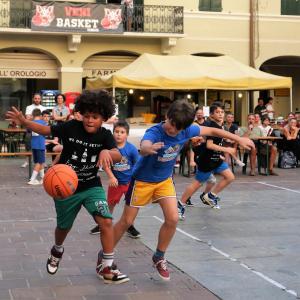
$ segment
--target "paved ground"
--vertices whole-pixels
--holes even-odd
[[[26,169],[19,168],[23,161],[16,159],[0,159],[0,283],[0,300],[29,299],[49,300],[54,299],[90,300],[97,299],[144,299],[193,299],[214,300],[219,298],[175,265],[170,265],[172,278],[169,283],[165,283],[158,279],[153,271],[150,258],[153,251],[143,244],[143,240],[133,240],[127,237],[123,238],[116,252],[118,267],[131,277],[130,283],[119,285],[106,285],[95,276],[95,263],[97,252],[99,248],[99,236],[88,235],[88,230],[94,225],[87,213],[83,211],[79,214],[77,221],[65,244],[65,253],[59,271],[55,276],[51,276],[46,273],[45,265],[49,250],[53,242],[53,230],[55,226],[55,215],[52,201],[39,186],[31,187],[26,184],[28,173]]]

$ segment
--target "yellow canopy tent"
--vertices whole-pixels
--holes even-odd
[[[243,64],[236,60],[228,56],[210,57],[205,57],[188,55],[170,56],[154,55],[145,53],[138,58],[133,62],[115,73],[105,77],[87,80],[87,89],[110,88],[157,89],[180,90],[199,90],[203,89],[228,90],[257,90],[287,88],[291,88],[292,84],[292,79],[288,77],[279,76],[263,72]]]

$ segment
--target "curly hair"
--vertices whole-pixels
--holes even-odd
[[[96,113],[101,115],[104,121],[105,121],[114,115],[116,110],[116,107],[114,103],[112,98],[108,92],[104,90],[96,90],[92,91],[85,91],[77,98],[75,106],[75,111],[79,111],[82,115],[88,112],[89,113]]]
[[[185,129],[193,123],[195,116],[195,114],[194,107],[189,103],[185,100],[177,100],[173,102],[168,110],[167,114],[167,118],[172,122],[170,123],[178,129],[176,130],[180,130]]]

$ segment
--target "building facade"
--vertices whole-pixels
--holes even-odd
[[[31,102],[31,97],[34,92],[44,90],[59,90],[63,92],[81,92],[88,78],[109,74],[127,65],[144,52],[155,54],[172,55],[186,54],[216,56],[221,55],[229,55],[246,64],[270,73],[293,77],[293,96],[292,111],[300,111],[300,90],[298,83],[300,79],[298,64],[300,60],[300,38],[297,33],[300,22],[300,7],[297,0],[253,0],[245,1],[223,0],[135,0],[132,12],[122,9],[122,29],[118,31],[104,31],[100,32],[73,30],[71,26],[62,31],[52,30],[36,30],[31,26],[33,1],[0,0],[0,119],[3,120],[5,111],[13,104],[23,108]],[[204,91],[175,91],[171,92],[159,91],[134,91],[133,95],[122,90],[119,99],[121,117],[138,116],[142,113],[152,112],[162,115],[170,98],[186,97],[198,104],[203,105]],[[216,99],[224,101],[227,111],[233,111],[240,122],[244,121],[246,113],[255,106],[258,92],[249,98],[246,92],[232,91],[208,91],[208,98],[211,102]],[[275,110],[284,117],[290,110],[290,90],[261,91],[262,96],[272,95],[275,100]],[[121,1],[76,1],[71,3],[86,4],[106,5],[109,9],[111,4],[119,5]],[[90,10],[80,10],[72,12],[74,19],[85,16]],[[93,27],[94,23],[87,21],[84,26]]]

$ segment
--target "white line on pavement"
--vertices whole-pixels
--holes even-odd
[[[289,289],[283,285],[267,276],[260,272],[254,269],[241,261],[231,256],[225,252],[213,246],[210,241],[205,241],[198,238],[190,234],[179,228],[176,228],[176,232],[177,231],[194,240],[198,242],[204,243],[208,245],[210,249],[218,253],[233,262],[237,262],[240,266],[250,271],[263,279],[268,282],[286,292],[296,297],[298,297],[297,292]],[[165,222],[162,219],[156,216],[152,216],[161,223]]]
[[[257,183],[268,186],[277,188],[288,191],[295,193],[299,193],[300,195],[300,191],[287,188],[271,184],[269,184],[265,182],[260,182],[258,181]]]

